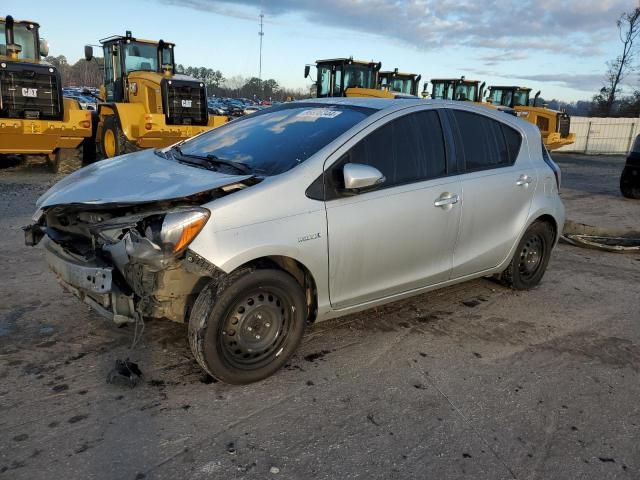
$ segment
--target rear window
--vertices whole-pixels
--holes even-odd
[[[256,174],[268,176],[275,175],[285,172],[300,164],[329,143],[374,112],[374,109],[326,104],[297,104],[293,103],[259,111],[251,115],[214,129],[184,144],[181,149],[184,154],[201,156],[214,155],[219,158],[245,164]]]

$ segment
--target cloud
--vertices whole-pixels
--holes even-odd
[[[563,55],[593,56],[599,54],[602,41],[614,37],[616,19],[631,6],[629,0],[488,0],[484,2],[471,0],[268,0],[157,0],[162,2],[244,19],[256,20],[258,11],[262,10],[270,19],[290,14],[300,16],[310,23],[369,33],[403,42],[416,48],[428,50],[461,46],[505,51],[520,55],[524,52],[552,52]],[[500,60],[490,60],[487,64],[496,64]]]

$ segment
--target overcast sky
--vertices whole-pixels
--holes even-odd
[[[96,43],[100,38],[130,30],[139,38],[162,39],[177,43],[176,61],[185,65],[204,66],[221,70],[225,76],[257,76],[259,55],[258,17],[261,9],[265,15],[263,54],[263,78],[275,78],[280,84],[294,88],[308,87],[312,81],[303,79],[304,64],[323,58],[351,56],[357,59],[382,61],[383,68],[420,73],[424,79],[465,75],[492,84],[519,84],[542,90],[542,97],[567,100],[588,99],[601,87],[606,61],[616,56],[621,48],[615,21],[624,12],[635,8],[637,1],[630,0],[262,0],[123,0],[99,1],[3,0],[2,14],[40,22],[42,35],[50,41],[52,55],[65,55],[71,63],[81,57],[84,43]]]

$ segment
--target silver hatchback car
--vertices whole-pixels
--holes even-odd
[[[49,265],[66,287],[100,313],[118,322],[142,322],[144,318],[160,318],[189,323],[189,341],[195,358],[205,371],[224,382],[240,384],[258,381],[276,372],[294,353],[308,323],[337,317],[477,277],[496,275],[514,289],[527,289],[539,284],[564,223],[564,209],[558,194],[561,173],[543,146],[538,128],[513,116],[462,102],[341,98],[288,103],[260,111],[166,149],[144,151],[93,164],[61,180],[38,200],[34,223],[24,230],[29,245],[43,243]]]

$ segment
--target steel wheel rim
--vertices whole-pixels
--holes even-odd
[[[115,156],[116,150],[116,143],[115,136],[112,130],[105,130],[104,138],[104,142],[105,152],[106,156],[110,158]]]
[[[541,268],[545,252],[545,245],[544,240],[540,234],[533,234],[527,238],[523,247],[520,252],[519,266],[519,271],[523,279],[527,280],[535,276]]]
[[[286,293],[277,289],[268,289],[262,288],[241,296],[231,307],[221,325],[220,342],[225,359],[236,368],[247,369],[255,369],[270,363],[273,359],[281,354],[292,325],[292,317],[291,304]]]

